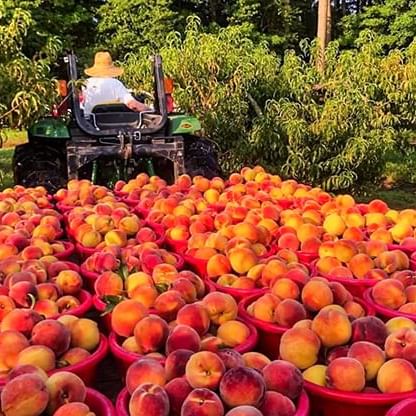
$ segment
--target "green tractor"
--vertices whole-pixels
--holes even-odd
[[[221,175],[218,163],[215,145],[210,141],[199,137],[201,125],[197,117],[173,112],[171,91],[166,91],[161,57],[157,54],[153,58],[154,94],[150,95],[153,100],[153,110],[140,113],[131,111],[123,104],[104,104],[95,106],[89,119],[84,116],[80,103],[80,93],[76,86],[78,80],[75,54],[71,53],[65,57],[68,72],[69,92],[62,102],[68,106],[65,117],[51,116],[38,120],[28,131],[29,142],[16,147],[13,158],[14,182],[28,187],[44,185],[51,193],[66,185],[68,179],[85,178],[95,183],[111,186],[118,180],[127,180],[142,172],[146,172],[150,175],[159,175],[170,183],[184,172],[192,176],[201,175],[210,178]]]

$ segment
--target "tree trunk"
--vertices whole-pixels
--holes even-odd
[[[331,1],[329,0],[328,3],[327,18],[326,37],[326,45],[331,41],[332,37],[332,10]]]
[[[327,37],[328,15],[328,11],[330,0],[319,0],[318,7],[318,28],[317,32],[318,42],[318,49],[319,47],[318,54],[317,65],[319,70],[323,71],[325,63],[324,57],[325,53],[325,48],[327,44]]]

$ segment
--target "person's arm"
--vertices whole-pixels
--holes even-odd
[[[139,112],[146,111],[150,110],[150,108],[144,104],[136,100],[123,84],[119,81],[118,84],[118,97],[119,95],[121,101],[131,110]]]

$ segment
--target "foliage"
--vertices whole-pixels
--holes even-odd
[[[168,33],[174,29],[179,17],[172,9],[171,0],[156,0],[152,2],[145,0],[108,0],[98,9],[99,19],[99,23],[97,29],[99,43],[104,47],[108,49],[116,56],[121,57],[129,52],[136,51],[143,46],[148,46],[153,49],[157,49],[162,46]]]
[[[60,48],[60,44],[56,38],[47,38],[45,43],[36,55],[32,58],[27,57],[23,52],[27,39],[28,30],[32,27],[33,21],[30,9],[21,9],[8,7],[4,2],[0,2],[0,37],[2,41],[2,47],[0,51],[0,126],[4,126],[21,128],[27,126],[30,121],[49,110],[55,96],[55,83],[50,77],[50,64],[56,61]]]
[[[342,29],[341,44],[345,46],[352,47],[360,32],[369,28],[380,37],[380,41],[387,49],[398,47],[407,47],[413,40],[416,34],[416,1],[412,0],[386,0],[367,7],[360,13],[350,14],[343,19],[341,25]]]

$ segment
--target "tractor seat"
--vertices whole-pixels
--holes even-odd
[[[117,103],[115,104],[104,104],[96,105],[92,110],[91,117],[91,121],[97,129],[102,130],[120,128],[136,129],[139,127],[140,117],[139,113],[133,111],[123,104]]]

